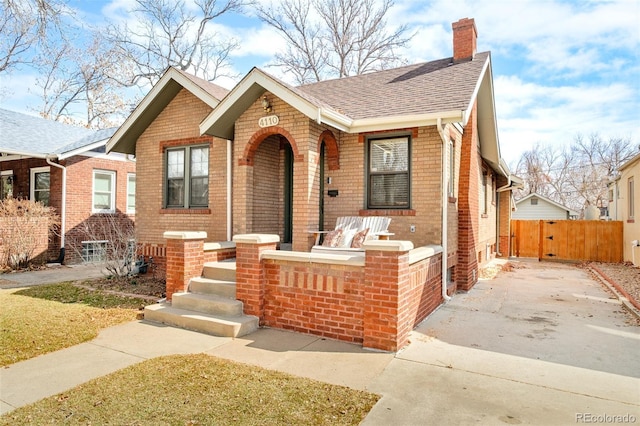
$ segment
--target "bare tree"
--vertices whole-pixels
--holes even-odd
[[[531,193],[538,193],[579,212],[589,205],[600,207],[604,207],[608,198],[607,184],[615,175],[619,167],[627,160],[638,153],[637,146],[633,145],[629,139],[619,138],[604,139],[597,134],[593,134],[587,139],[578,134],[570,146],[559,149],[549,145],[537,144],[530,150],[523,153],[514,172],[524,180],[524,188],[515,195],[520,198]]]
[[[287,42],[287,48],[285,52],[277,54],[273,65],[283,68],[285,72],[292,73],[299,85],[322,80],[327,78],[351,76],[396,66],[402,62],[397,50],[407,44],[411,37],[407,35],[407,26],[402,26],[394,31],[388,31],[385,18],[394,0],[384,0],[378,8],[375,0],[283,0],[278,5],[258,6],[257,12],[260,19],[277,30]]]
[[[120,72],[115,49],[106,42],[99,32],[94,32],[92,40],[85,46],[70,42],[64,39],[56,41],[53,45],[44,45],[34,65],[41,72],[35,83],[41,90],[42,103],[39,109],[40,115],[48,119],[95,128],[105,128],[117,125],[130,110],[130,106],[124,101],[120,93],[121,86],[112,77]]]
[[[63,14],[68,12],[59,0],[2,0],[0,7],[0,73],[7,72],[22,64],[29,64],[33,58],[29,51],[33,46],[46,39],[50,30],[60,30],[61,18]]]
[[[109,26],[106,33],[109,40],[117,46],[120,60],[128,71],[122,78],[121,83],[126,86],[155,84],[169,66],[193,73],[210,81],[228,74],[229,54],[238,47],[237,41],[224,38],[212,29],[213,20],[225,14],[241,10],[251,0],[193,0],[195,7],[187,7],[184,0],[136,0],[135,8],[131,10],[129,16],[133,18],[126,24]]]

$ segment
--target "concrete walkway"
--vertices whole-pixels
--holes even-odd
[[[469,424],[571,424],[593,422],[594,416],[631,416],[640,421],[640,327],[630,314],[583,270],[570,266],[551,263],[513,262],[519,268],[501,274],[497,279],[479,282],[470,293],[456,296],[432,315],[412,333],[410,346],[396,354],[364,350],[358,346],[285,331],[263,329],[239,339],[221,338],[139,321],[106,329],[93,341],[0,369],[0,409],[3,413],[124,367],[161,355],[204,352],[219,357],[256,365],[314,379],[379,393],[383,396],[364,421],[364,425]]]
[[[102,265],[98,264],[92,264],[64,265],[54,264],[46,267],[45,269],[25,272],[13,272],[0,274],[0,289],[27,287],[37,285],[102,277],[106,275]]]

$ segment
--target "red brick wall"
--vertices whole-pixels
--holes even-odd
[[[117,155],[113,155],[114,159],[79,156],[71,157],[64,162],[67,168],[66,235],[65,263],[82,263],[81,255],[82,247],[81,241],[93,239],[109,239],[108,235],[94,230],[101,228],[100,223],[104,224],[106,220],[115,219],[115,225],[121,227],[135,223],[135,214],[126,214],[127,194],[127,174],[136,172],[136,164]],[[93,170],[112,171],[116,174],[115,182],[116,186],[115,206],[116,214],[92,214],[93,190]],[[91,235],[87,235],[87,228],[92,229]]]
[[[363,323],[364,272],[362,267],[324,264],[315,264],[270,260],[266,260],[263,265],[264,269],[265,294],[264,303],[264,325],[271,327],[303,332],[356,343],[362,343]]]
[[[98,169],[116,172],[116,208],[121,214],[122,221],[135,221],[135,215],[126,215],[126,207],[127,173],[135,173],[135,163],[122,160],[108,158],[78,155],[64,160],[59,163],[67,168],[66,199],[66,222],[65,263],[73,264],[81,262],[81,241],[88,240],[83,232],[87,221],[99,221],[99,215],[92,215],[93,170]],[[49,167],[50,175],[50,206],[54,208],[57,214],[61,216],[62,198],[62,172],[60,168],[48,165],[45,160],[35,159],[27,159],[0,163],[2,170],[12,170],[17,179],[14,188],[14,197],[29,199],[30,191],[30,169],[38,167]],[[47,260],[58,259],[60,243],[59,237],[50,238]]]
[[[462,140],[458,206],[459,229],[458,250],[458,263],[456,269],[456,279],[458,288],[467,291],[475,284],[477,279],[478,263],[477,254],[478,250],[479,214],[479,185],[478,178],[480,171],[480,165],[477,134],[477,106],[474,105],[467,124],[464,129]]]

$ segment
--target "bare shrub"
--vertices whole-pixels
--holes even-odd
[[[60,223],[60,218],[51,207],[46,206],[39,202],[34,202],[10,197],[0,201],[0,268],[21,269],[28,268],[36,256],[40,254],[38,250],[46,252],[48,245],[48,236],[50,232],[55,232]]]
[[[134,222],[121,212],[113,214],[94,214],[79,226],[75,236],[77,240],[72,246],[79,256],[87,263],[102,263],[110,276],[122,277],[136,273],[136,258],[137,246],[135,242],[135,233]],[[88,244],[93,246],[88,248]]]

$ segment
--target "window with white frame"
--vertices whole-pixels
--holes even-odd
[[[635,205],[634,182],[634,177],[630,177],[628,180],[628,211],[629,213],[628,218],[630,219],[634,219],[635,215]]]
[[[116,174],[114,171],[98,170],[93,170],[93,192],[92,213],[115,213],[115,200]]]
[[[410,140],[408,136],[381,139],[369,139],[368,144],[368,188],[367,207],[372,209],[381,208],[410,208]]]
[[[13,190],[14,178],[12,170],[5,170],[0,172],[0,200],[8,198],[13,197]]]
[[[449,197],[455,197],[455,147],[454,142],[452,139],[449,143],[449,182],[448,187]]]
[[[127,176],[127,205],[126,207],[127,213],[131,214],[135,213],[135,196],[136,178],[136,174],[129,173]]]
[[[197,208],[208,207],[209,189],[209,145],[198,145],[167,149],[165,158],[165,206],[169,208]]]
[[[40,167],[30,169],[30,199],[35,202],[40,202],[46,206],[49,206],[50,202],[50,167]]]
[[[107,247],[108,241],[104,240],[99,241],[82,241],[82,258],[83,262],[89,263],[102,262],[106,261]]]

